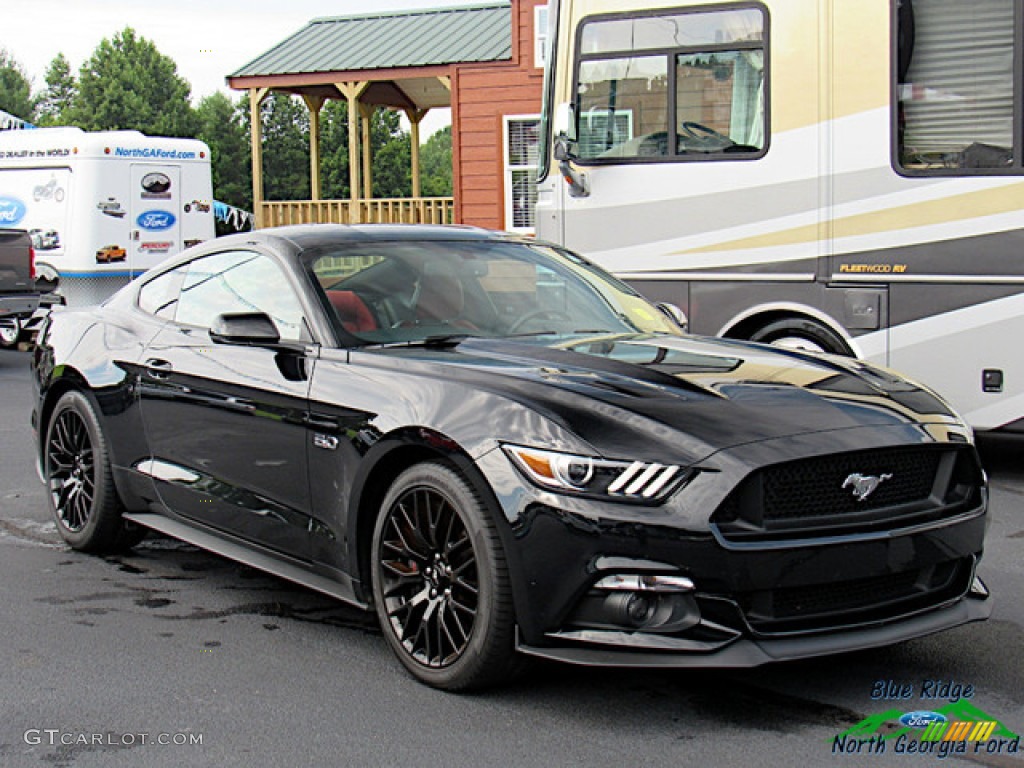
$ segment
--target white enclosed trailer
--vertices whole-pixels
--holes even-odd
[[[215,236],[209,147],[193,139],[149,137],[135,131],[86,132],[74,127],[0,132],[0,226],[27,229],[32,236],[39,274],[60,279],[59,291],[71,305],[95,304],[172,253]]]

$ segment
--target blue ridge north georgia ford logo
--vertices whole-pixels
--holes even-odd
[[[150,231],[160,231],[168,229],[174,226],[176,218],[170,211],[151,210],[142,213],[138,216],[136,221],[138,226],[143,229]]]

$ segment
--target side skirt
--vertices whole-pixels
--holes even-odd
[[[124,513],[124,519],[193,545],[199,548],[303,586],[364,610],[370,610],[368,605],[356,597],[351,580],[347,577],[337,580],[312,572],[300,566],[281,559],[265,551],[222,534],[214,534],[188,524],[154,513]]]

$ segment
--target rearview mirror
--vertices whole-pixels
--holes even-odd
[[[278,344],[280,340],[280,335],[274,323],[266,313],[260,312],[249,312],[245,313],[230,313],[219,315],[215,320],[208,334],[213,342],[224,344],[234,344],[256,346],[272,346]]]

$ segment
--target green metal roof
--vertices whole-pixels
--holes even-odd
[[[469,62],[484,62],[511,59],[511,10],[509,2],[493,2],[478,5],[314,19],[291,36],[228,76],[232,78],[315,72],[334,72],[413,67]]]

